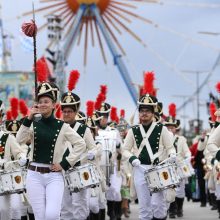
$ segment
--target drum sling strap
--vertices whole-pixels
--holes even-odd
[[[4,158],[5,148],[6,142],[8,138],[9,134],[5,133],[1,136],[0,141],[0,158],[3,159]]]
[[[177,142],[178,144],[179,137],[176,137],[176,138],[173,144],[175,148],[177,153],[178,153],[177,150]]]

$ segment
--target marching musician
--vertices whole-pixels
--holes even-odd
[[[144,220],[161,220],[166,219],[167,213],[167,203],[163,192],[159,192],[151,194],[144,176],[144,171],[150,169],[154,165],[158,164],[161,159],[160,155],[164,154],[164,150],[169,157],[171,157],[171,160],[175,160],[175,156],[176,152],[172,142],[172,136],[165,126],[153,122],[154,118],[154,113],[156,109],[157,104],[157,100],[154,96],[147,94],[140,96],[138,103],[138,107],[140,124],[134,126],[129,130],[124,142],[123,149],[122,153],[131,164],[133,167],[133,179],[135,188],[137,193],[137,197],[139,202],[139,219]]]
[[[64,122],[69,124],[71,128],[81,136],[84,140],[86,144],[86,151],[82,153],[86,154],[85,158],[80,161],[77,165],[81,165],[87,160],[94,160],[98,151],[94,139],[90,130],[86,125],[78,122],[74,119],[79,111],[80,105],[80,97],[76,94],[72,92],[73,87],[69,86],[72,82],[69,81],[68,87],[69,91],[63,94],[61,98],[61,106],[63,117]],[[65,189],[63,199],[61,215],[61,219],[67,219],[85,220],[89,215],[89,189],[84,189],[79,192],[75,192],[70,194],[68,187],[66,185]],[[65,153],[66,155],[72,150],[72,146],[68,144],[68,148]],[[72,72],[69,74],[75,74],[77,72]],[[69,80],[71,79],[71,75],[70,76]]]
[[[102,146],[100,142],[96,141],[95,142],[98,149],[98,153],[96,155],[96,159],[95,157],[97,169],[99,170],[101,181],[99,186],[90,189],[90,197],[89,202],[90,214],[88,220],[105,220],[105,216],[106,200],[105,196],[106,184],[104,175],[100,167],[100,163],[102,151]],[[95,137],[98,135],[96,121],[98,119],[98,115],[94,111],[94,103],[88,100],[87,105],[87,117],[86,124],[90,129],[94,139],[95,141]]]
[[[130,210],[129,209],[130,193],[130,189],[131,171],[131,167],[128,161],[124,158],[123,154],[122,153],[121,167],[122,185],[121,189],[122,203],[122,212],[127,219],[128,219]],[[118,125],[117,123],[117,128],[120,134],[122,141],[123,144],[124,142],[124,140],[127,134],[129,128],[129,124],[128,123],[125,119],[125,111],[122,109],[120,113],[120,119]]]
[[[54,117],[54,111],[58,94],[58,89],[56,85],[52,83],[44,82],[37,87],[37,103],[32,107],[28,116],[23,122],[17,134],[17,141],[21,144],[26,142],[31,139],[31,143],[30,162],[28,168],[26,182],[27,193],[29,201],[33,209],[34,215],[36,220],[60,219],[60,214],[64,188],[64,179],[61,171],[67,170],[75,164],[85,150],[85,142],[69,125],[59,120]],[[65,144],[66,141],[70,142],[74,147],[68,156],[63,155],[66,149]],[[38,121],[34,120],[35,115],[41,113],[42,118]]]
[[[219,151],[220,143],[220,124],[219,126],[220,118],[220,108],[215,112],[216,120],[216,125],[214,131],[210,134],[207,145],[207,150],[212,157],[213,157],[212,162],[216,170],[217,167],[218,171],[217,174],[215,177],[215,193],[217,202],[217,206],[219,214],[219,219],[220,217],[220,183],[218,177],[219,179],[219,171],[218,166],[219,168],[220,154],[220,149]]]
[[[19,164],[23,166],[24,164],[25,153],[22,150],[20,146],[17,142],[15,137],[11,134],[8,132],[3,131],[4,111],[4,105],[2,101],[0,99],[0,169],[2,173],[5,169],[7,172],[7,162],[13,161],[11,160],[14,159],[16,160],[19,159]],[[12,195],[8,194],[10,195],[4,195],[0,196],[0,219],[3,220],[8,220],[12,218],[13,217],[11,211],[15,211],[15,209],[19,209],[19,205],[18,207],[19,202],[17,200],[16,195]],[[15,213],[13,214],[17,214],[19,213]]]
[[[100,108],[96,111],[100,119],[96,121],[98,128],[98,136],[97,138],[105,139],[109,143],[104,142],[103,146],[103,153],[104,151],[105,153],[104,148],[111,148],[113,149],[108,149],[110,153],[109,155],[110,161],[111,164],[114,165],[114,171],[112,170],[108,178],[106,175],[107,180],[109,177],[110,181],[110,185],[106,191],[107,207],[107,213],[110,218],[110,220],[119,219],[121,218],[121,192],[120,194],[122,180],[121,176],[116,167],[118,163],[118,160],[121,160],[121,140],[119,132],[114,128],[109,126],[108,125],[108,121],[109,115],[111,108],[110,104],[106,103],[107,102],[102,102]],[[109,146],[104,146],[105,144]]]
[[[177,120],[171,116],[169,116],[165,119],[164,124],[173,135],[173,144],[176,150],[177,154],[177,163],[179,163],[179,164],[185,160],[189,160],[190,162],[191,154],[191,153],[187,144],[187,141],[185,137],[177,134],[178,124],[178,120]],[[183,215],[183,205],[185,194],[185,188],[186,180],[182,179],[176,189],[176,197],[175,201],[170,204],[169,213],[169,218],[175,218],[175,216],[182,217]]]

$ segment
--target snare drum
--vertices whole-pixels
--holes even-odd
[[[189,160],[183,160],[182,162],[178,164],[177,170],[178,174],[179,175],[181,179],[188,178],[193,175],[194,175],[194,169],[193,169],[191,164]]]
[[[70,192],[78,192],[84,189],[96,186],[98,186],[100,183],[101,178],[97,168],[95,165],[91,164],[85,164],[85,165],[72,168],[67,171],[66,170],[65,176]]]
[[[144,174],[145,176],[146,182],[147,180],[149,190],[153,193],[155,192],[162,191],[169,188],[173,188],[177,185],[179,184],[179,178],[177,174],[176,167],[176,165],[168,163],[168,164],[159,165],[152,168],[148,170],[146,170]]]
[[[4,171],[0,172],[0,196],[8,194],[21,193],[25,191],[25,187],[26,171],[22,169],[15,169],[17,170],[9,171]]]

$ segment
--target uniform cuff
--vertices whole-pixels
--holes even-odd
[[[212,158],[211,160],[211,164],[214,165],[215,158]]]
[[[116,145],[116,149],[118,149],[122,146],[121,145],[120,143]]]
[[[129,159],[129,161],[132,165],[133,160],[138,159],[136,156],[131,156]]]
[[[69,169],[71,166],[67,160],[65,159],[63,159],[60,163],[61,166],[65,171]]]
[[[216,158],[219,162],[220,160],[220,150],[219,150],[216,155]]]
[[[29,118],[25,118],[23,122],[23,125],[27,127],[30,127],[33,121],[28,119]]]

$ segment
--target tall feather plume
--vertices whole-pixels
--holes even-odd
[[[217,92],[220,93],[220,82],[218,82],[215,87],[216,87]]]
[[[94,102],[92,101],[87,101],[86,105],[87,109],[87,117],[92,117],[93,116],[94,108]]]
[[[36,61],[36,69],[37,77],[37,81],[41,83],[44,82],[48,81],[47,80],[47,76],[48,78],[47,74],[48,72],[46,63],[41,59],[40,59]]]
[[[55,115],[57,119],[61,119],[62,115],[61,108],[60,104],[57,103],[55,107]]]
[[[125,116],[125,111],[126,110],[122,109],[120,111],[120,118],[124,118]]]
[[[19,102],[19,110],[23,117],[27,116],[28,112],[28,108],[25,101],[22,99],[20,99]]]
[[[119,119],[117,115],[117,108],[113,106],[112,105],[110,115],[111,121],[118,123],[119,123]]]
[[[10,110],[9,109],[6,113],[6,120],[12,120],[12,114]]]
[[[18,114],[19,101],[18,100],[16,97],[14,97],[10,99],[11,112],[12,118],[13,119],[15,120],[17,118]]]
[[[153,71],[149,72],[146,72],[144,75],[144,81],[143,90],[144,94],[148,94],[153,95],[154,91],[154,82],[155,78],[154,73]]]
[[[174,119],[176,116],[176,105],[173,103],[171,103],[168,108],[169,108],[169,115],[173,117]]]
[[[107,85],[100,85],[100,93],[106,96],[105,97],[106,99],[107,91]]]
[[[140,96],[144,95],[145,94],[144,90],[144,86],[139,86],[139,90]]]
[[[71,91],[74,89],[75,89],[76,85],[78,82],[80,76],[80,72],[79,74],[78,70],[72,70],[70,73],[68,83],[68,90]]]
[[[96,99],[95,106],[95,110],[99,110],[101,108],[101,104],[104,102],[105,102],[107,95],[107,86],[105,85],[101,85],[100,87],[100,91]]]
[[[209,111],[212,121],[216,121],[216,116],[214,115],[217,109],[215,104],[212,102],[209,104]]]

